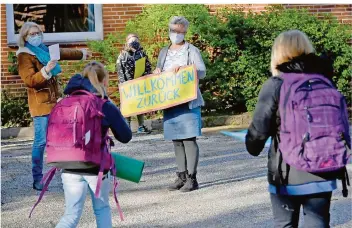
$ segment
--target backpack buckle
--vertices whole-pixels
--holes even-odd
[[[339,134],[342,140],[345,140],[345,137],[343,132],[339,132],[341,133]]]
[[[299,153],[301,156],[303,154],[304,150],[304,146],[306,142],[310,140],[310,134],[311,133],[307,132],[303,135],[302,145],[301,143],[301,149]]]
[[[306,142],[310,140],[310,133],[308,132],[306,132],[303,137],[303,144],[307,143]]]

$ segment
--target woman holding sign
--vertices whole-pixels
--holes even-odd
[[[43,44],[43,32],[38,24],[31,22],[26,22],[23,25],[19,33],[19,49],[16,53],[18,60],[18,65],[19,75],[27,87],[29,110],[33,118],[34,126],[34,139],[32,151],[32,163],[33,185],[33,189],[38,190],[42,190],[42,185],[40,182],[43,176],[42,174],[43,164],[43,156],[46,143],[46,136],[48,117],[52,108],[56,103],[60,96],[58,82],[56,77],[61,71],[61,66],[57,63],[58,58],[52,59],[49,53],[49,48]],[[59,49],[60,59],[67,60],[78,60],[87,58],[87,50],[81,50]]]
[[[148,59],[148,57],[143,50],[141,46],[139,41],[139,37],[135,34],[128,34],[126,38],[126,43],[124,49],[118,57],[116,65],[118,74],[119,82],[122,83],[146,75],[151,74],[151,65]],[[152,133],[144,124],[144,115],[142,114],[137,116],[139,127],[137,133]],[[131,122],[131,117],[128,117],[127,119],[129,127]]]
[[[198,183],[196,178],[199,155],[199,149],[196,141],[196,137],[201,135],[201,106],[205,105],[200,91],[198,87],[197,94],[197,99],[185,104],[178,105],[164,110],[164,135],[165,139],[172,140],[175,148],[176,162],[178,167],[177,178],[168,188],[170,190],[179,190],[183,192],[188,192],[198,189]],[[184,40],[189,24],[186,18],[179,16],[175,16],[171,18],[169,25],[169,37],[172,44],[164,48],[160,51],[156,70],[153,72],[157,74],[166,71],[174,71],[176,74],[181,67],[194,64],[197,70],[197,75],[199,79],[205,78],[206,69],[199,50],[194,46]]]

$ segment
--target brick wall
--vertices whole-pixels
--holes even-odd
[[[9,52],[15,52],[17,48],[11,48],[7,46],[6,21],[6,8],[4,4],[1,4],[1,89],[5,88],[11,92],[17,95],[23,94],[25,92],[25,88],[20,77],[16,75],[12,75],[7,71],[10,64],[8,61],[8,56]],[[127,21],[142,11],[143,5],[139,4],[103,4],[103,16],[104,36],[109,33],[123,31]],[[347,23],[351,24],[352,20],[352,5],[299,5],[285,4],[285,8],[306,8],[313,13],[330,12],[339,19],[341,23]],[[219,7],[240,8],[247,13],[250,10],[254,12],[259,12],[264,11],[267,4],[253,4],[237,5],[234,4],[230,5],[208,5],[210,12],[214,13]],[[72,44],[70,45],[65,45],[66,47],[79,48],[85,47],[85,45],[79,44]],[[116,75],[111,75],[111,80],[116,80]],[[64,70],[65,66],[63,66]]]
[[[3,4],[1,4],[1,89],[7,88],[5,89],[13,94],[22,96],[26,90],[24,85],[21,79],[18,75],[13,75],[7,71],[10,64],[8,61],[8,56],[9,52],[15,52],[18,48],[8,47],[7,45],[6,22],[6,6]],[[139,4],[103,4],[103,22],[104,38],[108,33],[123,31],[125,27],[126,22],[142,11],[143,5]],[[84,48],[87,46],[83,44],[72,44],[70,45],[60,45],[61,47],[78,48]],[[116,75],[111,75],[112,81],[117,79]],[[67,66],[63,65],[63,69],[67,68]],[[73,63],[68,62],[68,66]]]

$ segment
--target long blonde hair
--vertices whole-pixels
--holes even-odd
[[[18,43],[19,47],[24,47],[25,43],[25,40],[28,34],[29,30],[33,27],[39,28],[38,29],[41,34],[41,36],[43,32],[39,25],[33,22],[25,22],[22,26],[19,32],[19,38]]]
[[[93,86],[103,98],[106,94],[106,88],[104,84],[104,80],[108,83],[109,75],[103,64],[99,62],[93,61],[92,61],[85,66],[83,72],[83,77],[87,77]]]
[[[271,57],[271,71],[273,76],[277,76],[281,73],[277,68],[277,66],[283,63],[287,62],[293,58],[305,54],[314,53],[314,49],[312,43],[304,32],[297,30],[290,30],[280,34],[275,40],[272,48]]]

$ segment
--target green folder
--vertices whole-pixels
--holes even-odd
[[[146,57],[143,57],[135,61],[135,66],[134,79],[136,79],[140,77],[144,74],[145,70],[146,61]]]
[[[116,168],[116,176],[118,177],[132,182],[139,183],[141,178],[145,163],[146,162],[142,161],[129,157],[121,155],[115,152],[112,152],[111,154],[114,160]]]

